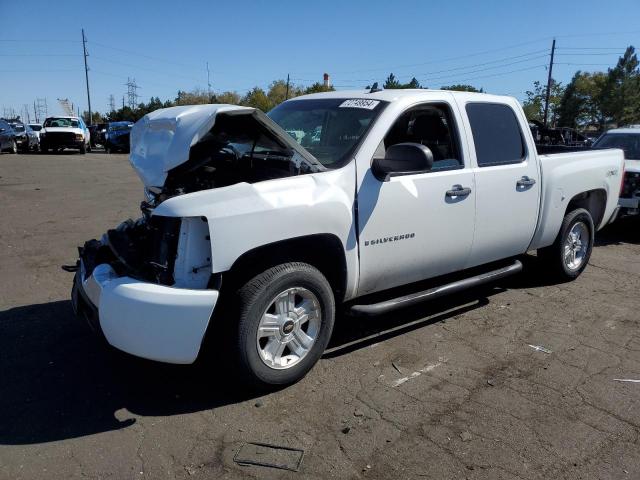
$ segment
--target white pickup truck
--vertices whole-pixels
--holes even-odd
[[[462,92],[374,89],[306,95],[283,103],[266,115],[256,109],[227,105],[182,106],[158,110],[145,116],[132,128],[130,161],[146,187],[141,219],[128,221],[81,247],[72,294],[74,308],[103,334],[110,345],[135,355],[159,361],[186,364],[195,362],[203,346],[232,352],[239,371],[253,382],[284,385],[302,378],[317,361],[329,342],[338,304],[358,315],[376,315],[521,271],[517,256],[534,249],[549,265],[548,274],[566,281],[577,277],[588,264],[595,233],[615,216],[623,171],[623,151],[609,150],[539,156],[522,110],[515,98]]]

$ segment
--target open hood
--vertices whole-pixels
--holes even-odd
[[[292,151],[297,162],[304,163],[312,170],[319,171],[325,169],[312,155],[303,148],[289,135],[263,113],[253,108],[222,104],[208,104],[206,105],[182,106],[160,109],[146,115],[135,124],[131,131],[131,139],[130,162],[146,187],[162,188],[170,171],[190,160],[191,148],[202,140],[212,129],[218,115],[243,115],[252,116],[275,139]]]

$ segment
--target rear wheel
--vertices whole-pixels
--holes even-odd
[[[252,382],[264,385],[280,385],[292,383],[304,377],[320,358],[328,343],[333,329],[335,310],[333,292],[327,280],[316,268],[304,263],[285,263],[269,269],[248,281],[238,292],[239,321],[236,332],[236,351],[242,373]]]
[[[557,238],[552,245],[538,251],[539,257],[547,263],[556,278],[560,280],[572,280],[578,277],[587,266],[593,248],[595,227],[593,220],[589,211],[580,207],[566,214]]]

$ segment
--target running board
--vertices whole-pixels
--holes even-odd
[[[507,277],[522,271],[523,265],[519,260],[515,260],[513,264],[502,268],[464,279],[415,293],[395,298],[377,303],[369,304],[354,305],[350,307],[350,312],[356,315],[371,316],[380,315],[401,308],[412,306],[420,303],[438,298],[442,296],[454,293]]]

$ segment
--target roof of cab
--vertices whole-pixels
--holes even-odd
[[[287,101],[292,101],[333,98],[334,99],[347,99],[358,98],[371,99],[392,102],[411,97],[432,97],[436,94],[449,94],[467,99],[473,99],[483,101],[494,99],[514,98],[509,96],[492,95],[484,93],[457,91],[426,89],[389,89],[372,92],[368,89],[362,89],[360,90],[342,90],[310,94],[292,98]]]

